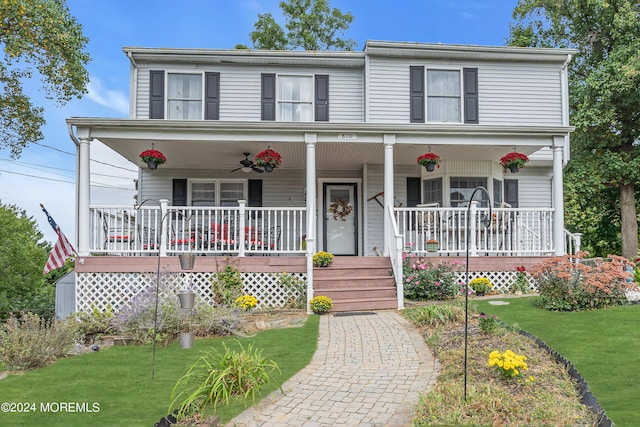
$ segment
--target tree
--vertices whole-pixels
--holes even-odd
[[[571,118],[576,130],[572,137],[572,163],[582,163],[576,170],[591,171],[597,175],[601,184],[617,189],[619,193],[619,205],[621,250],[624,257],[634,259],[638,254],[638,225],[635,192],[635,188],[640,181],[640,149],[637,144],[640,133],[640,74],[639,70],[640,32],[640,4],[635,0],[593,0],[585,1],[563,0],[520,0],[513,13],[515,22],[511,26],[509,43],[518,46],[549,47],[567,47],[577,49],[577,53],[569,66]]]
[[[270,50],[298,49],[311,50],[353,50],[356,46],[356,42],[351,39],[344,39],[337,36],[348,29],[354,18],[350,12],[343,13],[337,8],[330,9],[329,0],[289,0],[280,2],[278,6],[282,9],[285,19],[287,32],[277,23],[271,14],[258,14],[258,20],[254,25],[254,30],[249,34],[255,48]],[[243,48],[239,44],[236,48]]]
[[[13,205],[5,205],[0,202],[0,317],[8,311],[36,308],[30,306],[32,301],[43,292],[47,286],[46,279],[42,274],[43,268],[47,260],[50,249],[49,244],[43,240],[43,234],[39,231],[35,219],[27,216],[26,212]]]
[[[91,59],[84,50],[89,40],[83,36],[81,25],[71,16],[64,0],[3,0],[0,4],[0,44],[5,54],[0,64],[0,149],[10,148],[12,158],[18,158],[28,143],[44,139],[40,128],[44,125],[43,108],[32,104],[31,99],[24,93],[22,81],[33,78],[35,72],[40,75],[47,99],[56,99],[59,105],[63,105],[74,97],[80,97],[85,93],[89,78],[88,73],[84,67]]]

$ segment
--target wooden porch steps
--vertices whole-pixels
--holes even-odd
[[[328,267],[314,268],[314,295],[324,295],[330,297],[333,301],[333,312],[356,311],[382,309],[392,309],[397,308],[397,299],[390,259],[386,257],[367,257],[335,256],[332,264]]]

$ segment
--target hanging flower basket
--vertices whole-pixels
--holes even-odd
[[[525,154],[519,153],[514,151],[506,155],[499,160],[501,164],[505,170],[509,169],[512,173],[516,173],[530,160]]]
[[[282,159],[280,154],[277,152],[269,148],[261,152],[256,155],[255,159],[255,163],[259,166],[264,168],[266,172],[270,172],[274,169],[281,164]]]
[[[440,157],[437,154],[429,152],[422,155],[417,158],[417,163],[425,167],[428,172],[431,172],[435,170],[436,166],[439,167],[439,164],[441,161]]]
[[[154,149],[146,150],[140,153],[139,156],[142,162],[146,163],[149,169],[154,170],[156,169],[158,165],[165,163],[167,159],[166,158],[163,153]]]

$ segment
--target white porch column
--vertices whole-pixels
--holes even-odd
[[[169,199],[160,199],[159,201],[161,210],[160,215],[161,221],[160,225],[161,231],[160,238],[159,255],[157,256],[162,257],[167,256],[168,232],[169,227],[166,221],[168,216],[169,216],[168,211]],[[171,220],[169,217],[169,221]]]
[[[313,255],[316,251],[316,235],[317,231],[316,216],[316,201],[317,197],[316,190],[316,157],[315,152],[317,140],[317,134],[311,133],[305,134],[306,154],[306,201],[307,231],[306,242],[307,298],[307,313],[312,313],[309,302],[314,297],[313,280],[313,264],[312,259]]]
[[[77,249],[80,256],[89,256],[91,227],[90,222],[90,144],[91,140],[88,138],[80,138],[78,149],[77,194]]]
[[[384,134],[383,138],[384,148],[384,183],[383,187],[384,195],[384,256],[388,256],[391,252],[391,245],[395,244],[392,238],[391,231],[391,213],[394,206],[394,166],[393,147],[396,141],[396,134]]]
[[[563,191],[563,148],[562,144],[558,144],[558,139],[554,137],[553,156],[553,202],[554,212],[553,231],[555,250],[555,255],[562,255],[566,254],[564,230],[564,214]],[[560,137],[560,141],[564,142],[564,138]]]

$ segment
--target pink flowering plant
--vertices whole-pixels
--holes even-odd
[[[441,262],[434,263],[424,258],[412,256],[404,256],[403,277],[404,295],[407,299],[420,301],[429,300],[444,300],[452,298],[457,295],[459,289],[459,285],[456,279],[456,273],[460,271],[460,267],[457,263]]]

